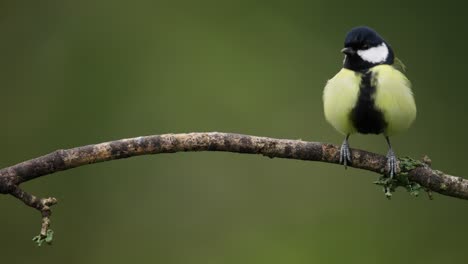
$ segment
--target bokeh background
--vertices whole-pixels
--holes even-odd
[[[34,1],[10,0],[0,2],[0,120],[0,166],[5,167],[55,150],[128,137],[154,134],[205,131],[234,132],[274,137],[341,143],[342,137],[324,121],[321,99],[324,83],[340,69],[343,55],[339,53],[345,33],[352,27],[363,24],[373,27],[391,43],[397,54],[406,64],[413,84],[419,111],[417,121],[408,132],[394,138],[393,143],[398,154],[419,157],[427,153],[433,160],[434,167],[456,175],[468,175],[464,153],[467,148],[467,54],[468,19],[461,1],[444,1],[437,4],[426,1],[286,1],[130,1],[88,0]],[[54,246],[37,247],[30,239],[39,232],[40,218],[37,212],[9,196],[0,196],[0,258],[2,263],[294,263],[455,263],[466,261],[468,202],[438,195],[430,202],[424,193],[416,199],[400,189],[389,202],[380,189],[372,183],[379,175],[334,165],[227,153],[179,153],[168,155],[145,156],[87,166],[43,177],[25,184],[24,189],[40,196],[56,196],[60,203],[53,208]],[[385,153],[386,147],[382,136],[353,136],[350,141],[353,147]]]

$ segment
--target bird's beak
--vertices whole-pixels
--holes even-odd
[[[347,47],[345,48],[344,48],[340,51],[343,53],[350,56],[356,54],[356,52],[353,48]]]

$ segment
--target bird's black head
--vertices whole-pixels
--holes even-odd
[[[382,64],[393,64],[394,60],[394,54],[392,49],[388,43],[376,32],[372,29],[368,27],[363,26],[354,28],[346,35],[344,47],[341,51],[345,54],[344,67],[345,68],[356,71],[364,71],[374,66]]]

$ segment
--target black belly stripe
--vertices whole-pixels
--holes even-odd
[[[360,89],[357,102],[351,112],[351,119],[354,126],[359,133],[368,134],[379,134],[383,132],[387,125],[384,119],[383,113],[375,107],[374,96],[377,88],[373,85],[373,80],[376,76],[370,70],[362,75],[362,77],[360,85]]]

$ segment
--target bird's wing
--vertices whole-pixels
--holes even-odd
[[[407,129],[412,123],[416,117],[417,112],[410,82],[402,72],[389,65],[380,65],[375,67],[371,70],[374,72],[376,86],[375,101],[375,106],[383,112],[385,121],[387,124],[385,134],[389,136],[396,134]]]
[[[407,68],[405,65],[399,58],[395,58],[393,66],[394,68],[403,73],[405,73]]]

